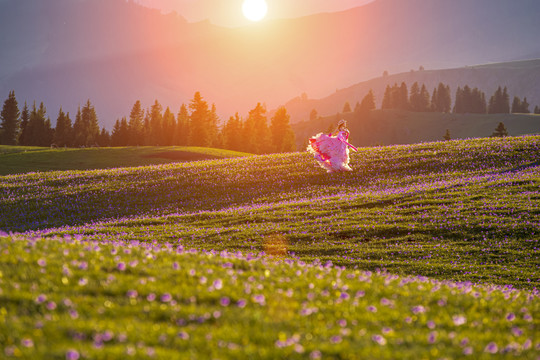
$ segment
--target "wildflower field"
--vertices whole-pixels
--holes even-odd
[[[56,171],[0,176],[0,358],[69,359],[131,358],[182,359],[387,359],[504,358],[537,359],[540,355],[540,243],[540,136],[477,139],[362,149],[351,156],[352,173],[327,174],[305,153],[285,154],[89,171]]]

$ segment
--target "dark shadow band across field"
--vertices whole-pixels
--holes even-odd
[[[305,154],[289,154],[167,165],[82,172],[59,172],[0,177],[2,193],[0,228],[5,231],[35,231],[49,235],[80,234],[91,238],[170,242],[180,242],[186,246],[216,250],[269,251],[273,246],[271,239],[277,234],[289,255],[306,260],[332,261],[337,264],[366,269],[384,268],[395,273],[418,274],[445,279],[503,284],[526,288],[539,287],[539,243],[540,168],[534,164],[539,148],[539,137],[474,140],[362,149],[352,156],[353,173],[326,174]]]

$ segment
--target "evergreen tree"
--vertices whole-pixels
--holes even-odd
[[[95,109],[88,99],[87,102],[83,107],[81,113],[81,118],[83,130],[83,137],[84,141],[83,145],[88,146],[92,146],[96,145],[98,136],[100,132],[97,116]]]
[[[143,124],[143,144],[146,145],[152,145],[151,134],[151,129],[150,124],[151,116],[150,111],[147,107],[145,114]]]
[[[51,144],[49,137],[51,136],[50,121],[47,123],[46,113],[46,109],[42,101],[37,109],[35,102],[34,102],[29,121],[27,128],[28,134],[28,145],[33,146],[50,146]]]
[[[535,114],[540,114],[540,108],[539,106],[535,106],[534,113]]]
[[[238,113],[236,113],[234,117],[232,115],[223,128],[222,133],[224,145],[225,148],[231,150],[239,151],[243,150],[242,145],[243,140],[241,136],[242,128],[242,123]]]
[[[284,107],[280,107],[276,112],[272,118],[270,128],[271,135],[273,148],[272,151],[275,152],[291,152],[295,150],[295,135],[290,125],[290,117],[287,113],[287,111]]]
[[[210,131],[209,127],[210,115],[208,104],[201,96],[200,92],[196,92],[189,105],[190,111],[191,109],[189,128],[190,126],[190,132],[189,145],[207,147],[211,145]]]
[[[434,88],[433,93],[432,91],[431,104],[430,111],[435,112],[439,111],[438,110],[437,104],[438,100],[438,92],[437,88]]]
[[[78,147],[85,146],[85,139],[86,139],[84,127],[82,120],[82,118],[81,109],[79,105],[76,115],[75,120],[73,124],[73,146]]]
[[[520,97],[515,96],[512,103],[511,109],[511,113],[517,113],[521,112],[521,100],[518,98]]]
[[[69,112],[67,115],[63,112],[62,108],[60,108],[56,123],[55,131],[55,135],[53,141],[56,146],[61,147],[70,146],[72,138],[72,127],[71,120],[69,117]]]
[[[129,126],[126,117],[122,117],[121,122],[120,120],[119,134],[119,138],[120,146],[127,146],[129,142]]]
[[[30,118],[30,114],[26,101],[25,102],[23,109],[21,113],[21,129],[18,141],[18,144],[21,145],[25,146],[29,145],[28,125],[29,123]]]
[[[510,107],[509,96],[507,92],[507,87],[505,86],[503,90],[502,99],[501,110],[502,113],[506,114],[510,113]]]
[[[17,145],[20,128],[20,113],[14,91],[10,91],[8,97],[5,101],[1,112],[0,113],[0,144],[11,145]]]
[[[313,121],[317,119],[318,117],[318,113],[316,109],[312,109],[312,111],[310,113],[310,118],[309,116],[310,121]]]
[[[345,102],[342,112],[345,113],[353,112],[352,111],[352,109],[350,104],[347,100],[347,102]]]
[[[411,86],[409,100],[410,102],[410,106],[412,111],[421,111],[422,103],[419,84],[416,82]]]
[[[389,109],[393,107],[392,100],[392,90],[389,85],[387,85],[384,93],[383,98],[381,109]]]
[[[358,107],[357,112],[356,110],[357,113],[366,114],[375,109],[376,107],[375,102],[375,98],[372,90],[370,88],[370,90],[366,96],[362,99],[362,101]]]
[[[408,91],[407,85],[403,81],[397,91],[398,92],[396,108],[403,110],[409,110],[410,106],[409,102]]]
[[[499,86],[497,90],[495,92],[491,97],[489,101],[488,108],[488,113],[491,114],[501,113],[502,112],[502,108],[501,104],[503,100],[502,90],[503,89]]]
[[[499,122],[499,123],[495,130],[492,134],[491,137],[504,137],[508,136],[508,134],[507,130],[502,122]]]
[[[488,109],[488,113],[492,114],[501,113],[510,113],[510,108],[509,97],[506,86],[502,91],[500,85],[495,93],[490,99]]]
[[[469,105],[470,107],[467,112],[478,114],[485,114],[487,110],[486,102],[485,98],[485,94],[477,88],[476,87],[471,91],[470,96],[470,103]]]
[[[437,111],[442,112],[450,112],[451,106],[451,96],[450,87],[441,83],[440,82],[437,88],[437,103],[436,105]]]
[[[114,147],[121,146],[121,138],[120,121],[121,120],[117,119],[113,128],[110,141],[112,146]]]
[[[257,103],[256,107],[254,109],[250,110],[247,121],[253,124],[254,147],[253,152],[257,154],[263,154],[268,153],[272,151],[271,134],[267,124],[266,109],[261,103]]]
[[[526,97],[524,97],[524,100],[522,102],[520,112],[522,113],[526,113],[526,114],[530,113],[529,106],[530,104],[528,102]]]
[[[144,111],[141,104],[140,100],[137,100],[133,106],[131,111],[128,125],[129,129],[129,140],[128,144],[132,146],[144,145],[143,123],[144,119]]]
[[[178,145],[184,146],[188,145],[189,139],[189,135],[190,131],[189,126],[190,119],[188,111],[186,105],[182,104],[179,111],[177,115],[177,123],[175,140],[175,144]]]
[[[163,145],[163,141],[162,137],[163,131],[162,126],[163,128],[163,120],[162,107],[158,100],[156,99],[150,110],[150,122],[149,124],[150,128],[150,132],[148,137],[149,139],[149,145],[156,146]]]
[[[449,129],[446,129],[446,132],[443,138],[445,138],[443,139],[447,141],[451,140],[451,137]]]
[[[431,106],[430,105],[430,96],[425,85],[423,83],[420,91],[419,102],[419,110],[417,111],[426,112],[430,111]]]
[[[215,148],[219,148],[223,147],[223,138],[222,138],[218,128],[219,118],[217,114],[217,110],[215,105],[213,102],[209,115],[208,128],[211,142],[210,141],[211,146]]]
[[[104,127],[102,128],[97,140],[99,146],[102,147],[109,147],[110,145],[111,140],[110,139],[110,134]]]
[[[463,95],[463,91],[459,85],[456,91],[454,107],[453,110],[454,113],[464,113],[464,104]]]
[[[174,114],[170,110],[168,106],[163,114],[162,131],[162,145],[169,146],[173,145],[174,137],[176,129],[176,122]]]

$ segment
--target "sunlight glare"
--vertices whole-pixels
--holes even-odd
[[[242,7],[243,14],[248,20],[256,22],[262,20],[266,15],[268,9],[267,4],[265,0],[244,0]]]

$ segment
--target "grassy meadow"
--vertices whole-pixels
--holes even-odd
[[[0,255],[0,353],[9,358],[77,359],[112,358],[228,358],[305,358],[378,359],[505,358],[536,359],[540,354],[539,325],[540,241],[540,136],[475,139],[370,148],[351,154],[352,173],[326,174],[306,152],[83,171],[79,170],[52,171],[0,176]]]
[[[207,148],[173,146],[153,147],[124,147],[102,148],[58,148],[0,145],[0,175],[18,174],[30,171],[79,170],[100,169],[122,167],[129,167],[187,161],[228,158],[247,156],[251,155],[249,154],[227,150]]]

